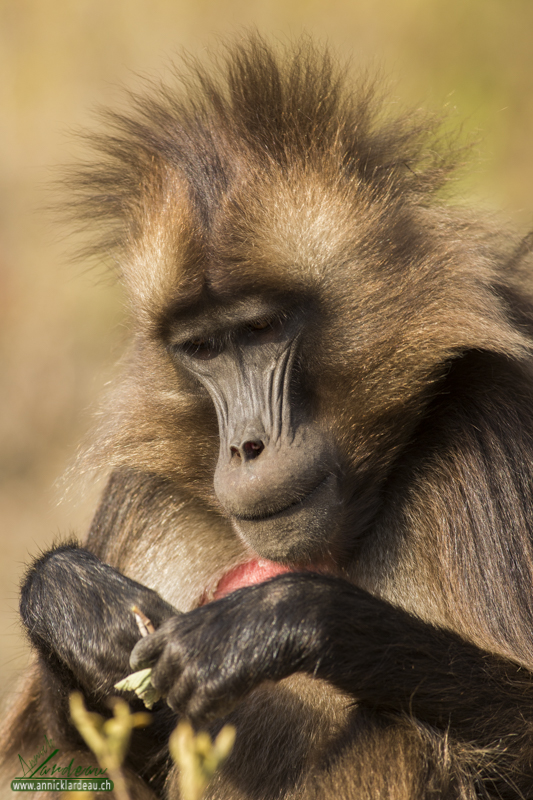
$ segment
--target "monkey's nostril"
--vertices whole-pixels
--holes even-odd
[[[231,458],[246,461],[252,460],[258,457],[264,449],[264,443],[258,439],[256,440],[246,440],[243,444],[230,446]]]
[[[242,445],[242,450],[245,460],[251,460],[258,457],[264,449],[264,445],[262,441],[247,441]]]

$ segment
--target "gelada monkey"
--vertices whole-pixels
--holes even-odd
[[[68,719],[67,702],[70,691],[81,688],[89,707],[106,714],[115,683],[134,669],[151,666],[154,685],[161,694],[151,727],[136,733],[126,766],[132,798],[179,796],[167,749],[168,735],[182,715],[215,733],[227,719],[238,729],[235,749],[209,790],[211,799],[338,798],[413,800],[533,797],[533,303],[526,284],[530,245],[442,198],[456,157],[439,143],[435,125],[418,114],[393,115],[370,81],[351,82],[328,54],[305,41],[280,53],[254,35],[230,49],[214,70],[192,67],[180,88],[158,88],[132,101],[131,114],[109,113],[106,132],[92,138],[97,157],[67,178],[74,215],[96,230],[95,251],[112,253],[130,300],[133,323],[132,347],[88,459],[109,469],[110,476],[85,544],[65,543],[38,557],[24,578],[20,613],[39,661],[10,720],[4,752],[32,752],[46,732],[66,758],[83,758],[83,745]],[[131,610],[135,604],[157,629],[142,641]]]

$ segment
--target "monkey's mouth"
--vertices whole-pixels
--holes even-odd
[[[234,516],[230,517],[234,529],[239,537],[258,558],[282,564],[303,564],[315,563],[315,554],[327,552],[335,536],[342,514],[343,507],[337,476],[330,475],[323,480],[308,494],[298,502],[267,516],[248,518]]]
[[[313,504],[321,493],[325,491],[331,494],[332,488],[336,489],[337,478],[333,475],[326,475],[317,485],[301,497],[298,497],[284,506],[273,511],[261,513],[236,513],[232,514],[233,519],[239,523],[254,522],[274,521],[300,511],[307,506]]]
[[[235,531],[246,546],[249,555],[247,560],[229,568],[225,573],[216,575],[205,590],[200,601],[200,605],[217,600],[238,589],[258,584],[280,575],[290,573],[313,572],[341,577],[341,570],[331,554],[339,512],[342,507],[337,476],[328,475],[318,483],[314,489],[298,501],[269,515],[239,516],[234,515],[230,517]]]

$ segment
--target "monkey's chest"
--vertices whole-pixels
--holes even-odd
[[[301,675],[296,675],[277,684],[265,684],[251,694],[227,719],[237,727],[237,737],[233,752],[225,767],[214,781],[208,796],[209,800],[247,800],[258,797],[263,798],[301,797],[301,788],[307,774],[326,765],[329,753],[335,750],[338,742],[345,738],[354,710],[353,699],[343,695],[324,682]]]

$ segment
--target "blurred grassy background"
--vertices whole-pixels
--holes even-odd
[[[58,491],[52,486],[75,452],[76,444],[91,424],[88,409],[94,404],[120,353],[126,333],[121,293],[103,273],[67,263],[70,246],[42,209],[54,168],[80,154],[68,130],[94,125],[94,106],[123,104],[121,84],[134,89],[143,74],[165,76],[171,58],[184,47],[196,55],[228,33],[235,35],[249,26],[283,41],[304,31],[328,40],[341,55],[351,57],[354,65],[376,65],[392,79],[392,94],[400,100],[440,111],[448,108],[467,136],[478,138],[470,177],[459,184],[460,194],[490,208],[501,206],[517,225],[526,230],[533,216],[533,1],[525,0],[243,0],[0,0],[0,104],[3,112],[0,139],[0,674],[4,690],[28,658],[17,622],[17,586],[27,558],[71,530],[82,532],[90,515],[89,501],[57,505]]]

